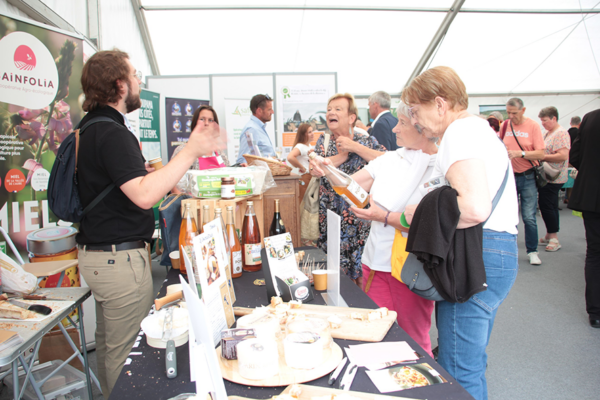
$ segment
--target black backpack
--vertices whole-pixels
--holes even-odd
[[[108,117],[98,117],[90,120],[84,126],[73,131],[61,144],[58,150],[56,158],[52,168],[48,184],[48,191],[47,195],[48,205],[55,215],[62,220],[75,223],[80,222],[87,213],[94,207],[116,186],[113,182],[107,187],[84,209],[81,204],[77,179],[77,160],[79,144],[79,138],[90,125],[99,122],[108,122],[117,123]]]

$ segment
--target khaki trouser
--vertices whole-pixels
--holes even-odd
[[[141,322],[147,315],[152,305],[153,297],[152,271],[147,249],[143,248],[138,249],[108,252],[88,251],[84,247],[79,250],[79,268],[86,282],[91,289],[96,301],[96,343],[98,375],[104,398],[108,399],[138,334]]]

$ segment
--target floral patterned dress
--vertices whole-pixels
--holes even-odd
[[[355,279],[362,276],[362,256],[365,244],[370,232],[370,221],[360,219],[350,210],[350,206],[343,198],[336,194],[326,177],[322,177],[320,182],[319,195],[319,225],[320,235],[316,245],[327,253],[327,209],[341,216],[340,261],[340,267],[350,278]],[[367,162],[355,153],[350,153],[347,161],[337,168],[351,176],[365,166]],[[315,147],[315,151],[319,156],[328,157],[337,155],[338,151],[332,135],[326,152],[324,148],[324,134],[318,140]],[[380,145],[376,139],[370,136],[366,137],[355,133],[352,140],[373,150],[385,151],[384,146]]]

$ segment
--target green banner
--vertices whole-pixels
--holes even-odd
[[[142,89],[140,96],[142,104],[141,108],[139,110],[139,136],[144,156],[147,160],[161,156],[160,141],[160,116],[159,112],[160,102],[160,94],[148,90]]]

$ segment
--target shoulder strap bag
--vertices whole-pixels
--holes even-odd
[[[411,291],[423,298],[434,301],[443,301],[444,299],[437,290],[429,277],[425,272],[423,263],[414,254],[406,252],[406,246],[407,238],[403,237],[400,231],[396,230],[396,234],[392,249],[392,276],[407,285]],[[509,176],[509,164],[507,167],[503,181],[492,202],[492,209],[489,217],[482,223],[484,224],[489,220],[502,196]]]
[[[548,181],[546,178],[544,171],[543,162],[538,160],[539,165],[535,165],[531,160],[528,160],[532,166],[534,170],[535,179],[536,181],[536,185],[538,189],[542,188],[547,185]],[[513,125],[511,120],[510,125],[513,136],[521,150],[524,151],[524,150],[520,144],[514,130]]]

